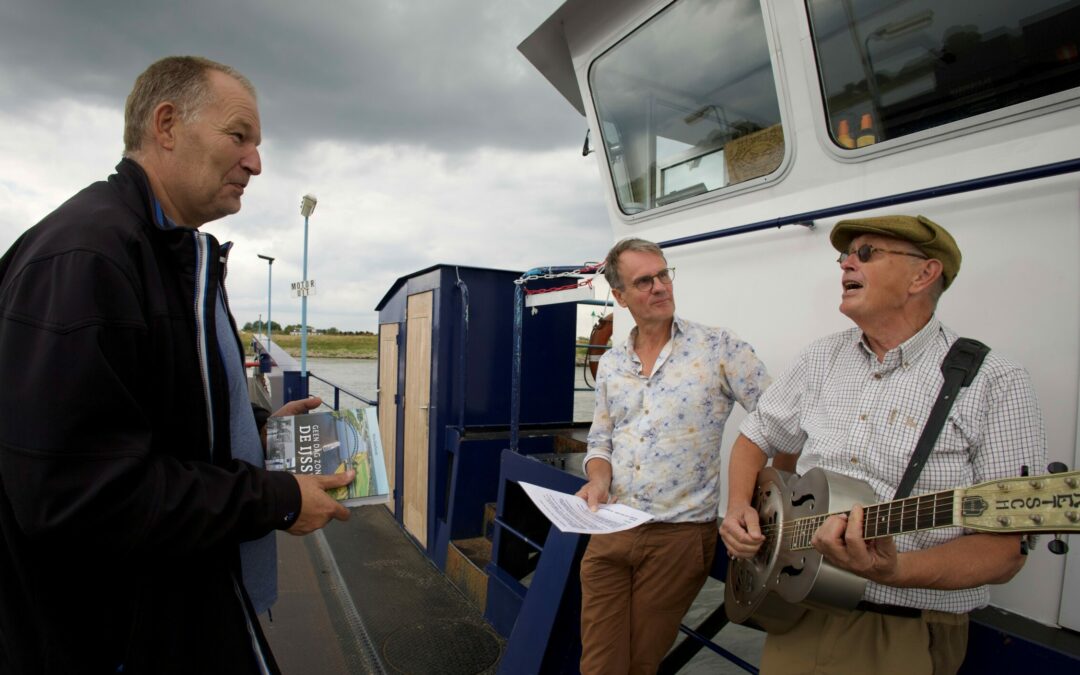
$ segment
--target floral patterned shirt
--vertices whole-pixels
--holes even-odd
[[[717,519],[720,493],[721,463],[720,445],[725,424],[736,401],[747,411],[754,410],[759,396],[770,380],[765,367],[750,346],[726,330],[702,325],[674,317],[671,337],[660,353],[649,377],[642,374],[642,365],[633,347],[638,332],[635,326],[626,342],[612,348],[600,361],[596,381],[596,401],[585,464],[597,458],[612,463],[612,491],[620,503],[651,513],[659,522],[702,522]]]

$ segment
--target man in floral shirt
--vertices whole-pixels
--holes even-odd
[[[736,402],[751,412],[770,377],[751,347],[726,330],[704,326],[678,317],[674,314],[673,273],[658,245],[634,237],[617,243],[607,255],[605,275],[619,304],[629,310],[636,324],[625,344],[617,345],[601,359],[596,380],[596,406],[584,465],[589,481],[578,493],[594,510],[598,504],[617,501],[653,514],[655,521],[625,532],[593,536],[581,565],[582,601],[582,673],[654,673],[677,635],[679,623],[709,574],[716,548],[721,465],[720,446],[726,420]]]

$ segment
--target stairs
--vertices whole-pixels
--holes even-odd
[[[447,577],[482,613],[487,607],[488,574],[486,570],[493,557],[492,546],[497,506],[494,502],[484,504],[481,535],[469,538],[450,540],[447,549],[445,571]],[[554,435],[552,448],[555,452],[531,454],[531,458],[554,467],[564,472],[581,474],[581,462],[584,456],[587,444],[585,438],[587,429],[577,433],[563,433]],[[525,557],[517,567],[514,577],[523,588],[529,585],[540,552],[527,548],[519,555]],[[547,523],[545,519],[541,526],[542,533],[547,533]]]
[[[496,509],[496,503],[489,503],[485,505],[483,521],[483,536],[451,541],[447,552],[446,575],[450,580],[466,597],[469,601],[481,611],[485,610],[487,595],[487,575],[485,568],[491,560],[492,552],[492,535]]]

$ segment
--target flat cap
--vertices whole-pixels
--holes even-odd
[[[853,239],[862,234],[875,234],[904,240],[916,245],[927,257],[939,260],[942,264],[942,274],[944,282],[944,288],[948,288],[959,271],[961,263],[961,253],[954,239],[948,231],[924,216],[891,215],[838,221],[830,233],[831,244],[840,252],[847,252]]]

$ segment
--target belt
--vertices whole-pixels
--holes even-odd
[[[880,604],[865,601],[861,601],[853,608],[857,611],[871,612],[885,615],[909,618],[917,618],[922,616],[922,610],[917,608],[901,606]]]

